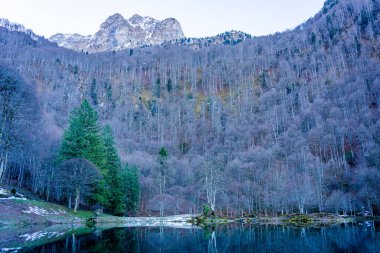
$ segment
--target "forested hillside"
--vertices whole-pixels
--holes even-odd
[[[27,34],[0,28],[0,112],[1,136],[0,173],[3,183],[24,187],[51,200],[66,201],[65,193],[56,185],[57,161],[63,133],[68,126],[70,113],[86,99],[98,113],[101,124],[111,126],[122,162],[139,168],[141,191],[139,207],[140,212],[183,213],[199,212],[205,202],[218,212],[222,210],[230,214],[253,213],[270,214],[319,211],[324,212],[355,213],[365,211],[380,211],[380,0],[327,0],[322,10],[314,17],[293,30],[262,37],[246,38],[238,43],[224,43],[194,48],[178,42],[114,52],[90,54],[61,48],[43,38],[33,39]]]

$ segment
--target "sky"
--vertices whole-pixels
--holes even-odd
[[[239,30],[256,36],[269,34],[293,28],[315,15],[323,6],[324,0],[0,0],[0,17],[9,19],[10,21],[22,24],[31,29],[36,33],[48,37],[57,33],[78,33],[83,35],[94,34],[99,28],[101,23],[113,14],[119,13],[127,19],[135,14],[143,16],[150,16],[160,20],[170,17],[176,18],[180,22],[186,37],[199,37],[212,36],[230,30]]]

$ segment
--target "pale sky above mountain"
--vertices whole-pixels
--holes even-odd
[[[8,19],[13,22],[20,23],[31,29],[36,33],[47,37],[59,32],[66,33],[78,33],[83,35],[92,34],[98,30],[101,23],[109,16],[115,13],[119,13],[128,18],[135,14],[152,17],[160,20],[170,17],[176,18],[181,24],[186,37],[199,37],[210,36],[230,30],[240,30],[255,35],[264,35],[293,28],[313,16],[322,8],[324,0],[0,0],[0,17]]]

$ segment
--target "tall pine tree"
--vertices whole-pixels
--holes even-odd
[[[109,203],[108,207],[113,214],[119,215],[123,215],[125,211],[125,206],[124,202],[125,196],[123,192],[121,174],[121,163],[115,145],[114,137],[110,126],[106,125],[103,131],[103,138],[105,159],[105,163],[103,169],[106,171],[105,178],[107,185]]]
[[[130,167],[127,163],[123,172],[124,189],[126,198],[125,202],[126,204],[126,210],[129,214],[133,214],[137,211],[140,197],[140,192],[139,173],[138,168],[135,166]]]
[[[69,128],[65,131],[59,153],[59,161],[64,161],[73,158],[84,158],[90,161],[98,167],[101,168],[105,161],[103,144],[100,132],[101,128],[98,122],[98,115],[91,107],[87,100],[84,100],[79,108],[75,109],[70,116],[69,124]]]
[[[83,158],[90,161],[102,171],[103,179],[99,181],[91,201],[106,205],[108,204],[107,189],[104,177],[106,173],[104,169],[105,161],[105,155],[103,141],[100,134],[101,128],[98,122],[98,116],[95,110],[90,105],[88,101],[84,100],[80,106],[71,113],[69,123],[69,128],[65,131],[59,153],[58,160],[61,162],[74,158]]]

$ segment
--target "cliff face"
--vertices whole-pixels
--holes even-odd
[[[51,37],[50,41],[55,42],[60,46],[79,51],[94,52],[117,51],[129,48],[134,48],[146,45],[156,45],[164,43],[162,42],[183,38],[184,36],[180,23],[176,19],[170,18],[160,21],[152,18],[135,15],[128,19],[126,19],[119,14],[114,14],[107,19],[100,27],[99,31],[93,35],[85,36],[77,34],[57,34]]]

